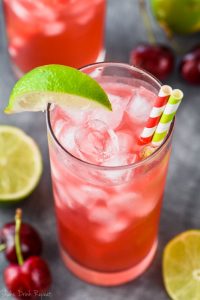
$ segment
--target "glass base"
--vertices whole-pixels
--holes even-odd
[[[150,265],[155,255],[157,248],[157,240],[156,240],[151,249],[148,255],[137,265],[127,270],[119,272],[109,273],[105,273],[94,271],[90,269],[88,269],[80,265],[71,258],[62,248],[60,249],[62,258],[65,264],[71,272],[81,279],[87,282],[95,285],[106,286],[113,286],[123,284],[132,280],[136,278],[142,274]]]
[[[24,74],[17,66],[11,63],[12,69],[14,74],[17,79],[21,78]],[[106,52],[104,48],[100,51],[100,52],[95,62],[93,63],[102,62],[106,59],[105,58]]]

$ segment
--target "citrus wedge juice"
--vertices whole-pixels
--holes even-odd
[[[141,154],[144,146],[140,144],[139,137],[151,110],[160,86],[158,82],[147,73],[123,64],[107,63],[86,67],[82,71],[93,77],[103,87],[112,105],[112,111],[106,110],[100,107],[93,108],[86,106],[79,110],[50,105],[47,113],[48,133],[52,178],[61,253],[64,261],[71,271],[81,278],[91,283],[103,285],[114,285],[126,282],[140,275],[150,264],[155,254],[157,246],[157,237],[162,200],[171,148],[171,132],[162,146],[151,156],[143,160]]]

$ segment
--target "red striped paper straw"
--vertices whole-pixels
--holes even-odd
[[[151,142],[153,135],[155,131],[160,120],[162,114],[164,110],[168,100],[172,92],[172,88],[171,87],[167,85],[163,85],[160,89],[160,90],[156,99],[153,107],[151,111],[145,127],[142,132],[140,136],[140,142],[143,144],[147,144]]]

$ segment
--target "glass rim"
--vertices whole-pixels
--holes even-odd
[[[56,144],[64,153],[68,155],[74,160],[86,166],[94,169],[103,170],[119,170],[134,169],[149,163],[162,152],[162,151],[169,143],[172,136],[175,121],[175,117],[171,125],[168,133],[167,136],[162,144],[150,155],[144,159],[140,161],[126,165],[118,166],[104,166],[91,163],[87,161],[81,159],[77,157],[68,151],[59,141],[55,135],[53,129],[51,125],[50,114],[50,108],[52,104],[48,104],[46,112],[46,120],[48,133],[50,132],[51,136],[53,140]],[[158,80],[151,74],[145,70],[125,63],[109,62],[101,62],[99,63],[94,63],[86,65],[79,69],[81,71],[94,66],[106,66],[121,67],[126,68],[133,71],[137,71],[138,73],[143,74],[148,77],[152,80],[159,86],[161,87],[161,82]]]

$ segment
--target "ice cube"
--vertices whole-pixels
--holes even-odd
[[[133,91],[131,87],[125,84],[116,83],[118,84],[109,83],[104,81],[99,80],[102,86],[106,91],[108,95],[110,100],[112,103],[119,102],[123,110],[124,110],[129,102],[133,95]]]
[[[61,181],[62,177],[62,175],[59,170],[59,167],[58,169],[56,163],[53,163],[52,161],[51,166],[51,172],[53,179],[54,180]]]
[[[133,148],[136,143],[136,142],[131,131],[125,130],[119,130],[121,131],[117,131],[116,133],[118,140],[119,148],[121,153],[126,153],[128,154],[132,152]]]
[[[76,201],[86,209],[89,210],[89,214],[91,209],[94,210],[100,201],[101,204],[105,203],[105,206],[108,200],[109,196],[106,192],[101,189],[100,188],[88,185],[81,185],[77,188],[80,190],[81,196],[82,197],[76,197]]]
[[[113,170],[106,170],[101,172],[101,176],[105,177],[104,178],[104,180],[108,180],[110,184],[120,184],[129,181],[131,177],[134,173],[134,170],[130,168],[126,169],[117,169],[117,168]],[[119,154],[115,155],[109,159],[105,160],[102,164],[104,166],[111,166],[115,167],[119,166],[125,166],[134,163],[137,159],[137,155],[135,154],[129,154],[117,153]]]
[[[132,210],[136,203],[140,202],[142,199],[141,195],[134,192],[123,192],[123,194],[121,193],[118,194],[120,195],[115,195],[108,204],[109,207],[111,211],[112,211],[116,214],[120,214],[124,212],[130,212],[130,210]]]
[[[67,26],[66,22],[56,21],[52,22],[48,22],[44,24],[43,23],[42,29],[42,33],[43,31],[44,35],[51,36],[62,34],[67,28]]]
[[[97,223],[105,225],[106,224],[110,224],[113,220],[114,222],[114,217],[112,212],[107,209],[109,208],[100,206],[96,206],[91,209],[88,216],[89,220],[94,222]]]
[[[99,203],[100,202],[106,206],[109,199],[110,198],[108,193],[102,189],[98,187],[90,185],[83,185],[81,188],[83,192],[89,200],[88,203],[89,201],[91,205],[89,206],[92,206]]]
[[[91,7],[84,7],[84,9],[80,14],[75,20],[78,25],[83,26],[88,24],[88,22],[90,22],[95,16],[95,7],[89,6]]]
[[[96,230],[95,235],[101,242],[108,243],[114,241],[122,231],[124,231],[129,226],[130,220],[129,218],[119,218],[112,216],[112,219],[111,217],[110,222],[99,224],[99,228]],[[107,218],[112,215],[111,214],[107,212],[107,214],[106,216],[104,211],[104,216],[108,217]]]
[[[75,204],[74,200],[68,192],[65,185],[63,183],[55,182],[53,186],[55,199],[57,205],[58,203],[59,207],[65,207],[66,205],[70,208],[73,209],[75,208]]]
[[[71,17],[75,16],[74,21],[77,21],[79,18],[80,17],[88,12],[90,12],[91,8],[92,8],[91,3],[90,1],[71,0],[70,0],[65,0],[64,6],[63,9],[66,9],[66,15],[70,17]],[[58,1],[59,0],[56,0],[56,5]],[[66,7],[66,1],[67,3],[67,10]],[[60,0],[60,2],[64,2],[62,1]]]
[[[134,218],[139,218],[144,217],[150,213],[154,208],[156,204],[156,200],[155,197],[150,197],[141,193],[139,193],[128,191],[123,193],[122,195],[119,190],[119,195],[117,195],[111,198],[111,201],[108,202],[108,206],[111,211],[116,215],[120,217],[122,214],[127,216],[127,220],[131,220],[134,216]]]
[[[78,183],[77,185],[67,180],[67,184],[62,183],[60,186],[63,200],[65,197],[70,204],[71,205],[69,206],[74,208],[78,206],[84,208],[90,216],[91,212],[92,211],[96,211],[97,207],[96,202],[97,204],[98,197],[94,197],[94,191],[93,189],[86,189],[86,186],[82,186],[82,185]],[[94,189],[98,193],[97,189]],[[93,194],[91,194],[91,190],[92,190]],[[105,194],[102,195],[105,197]]]
[[[19,50],[13,46],[9,46],[8,49],[8,51],[11,57],[13,57],[17,56]]]
[[[114,166],[112,167],[123,166],[128,165],[129,158],[127,154],[118,153],[117,155],[113,156],[109,159],[104,160],[102,164],[104,166]]]
[[[75,155],[76,153],[75,135],[76,133],[77,128],[75,126],[69,127],[66,123],[62,129],[58,138],[60,142],[65,148],[67,150],[71,153]]]
[[[128,218],[122,217],[117,217],[115,221],[111,224],[109,232],[110,231],[111,233],[111,231],[116,233],[119,232],[123,231],[123,230],[127,229],[128,226],[130,222],[130,218],[126,217]]]
[[[26,6],[24,2],[25,1],[20,1],[16,0],[14,1],[13,1],[11,6],[10,7],[13,11],[16,16],[22,20],[26,22],[29,22],[31,19],[31,13]]]
[[[24,38],[16,36],[14,36],[11,38],[11,42],[8,48],[9,54],[12,56],[17,56],[23,46],[25,45],[26,41]]]
[[[127,107],[127,110],[126,110],[128,114],[133,120],[134,121],[135,119],[138,123],[142,122],[141,123],[145,122],[148,118],[152,107],[152,103],[143,95],[139,94],[139,92],[136,92],[130,101]]]
[[[35,27],[38,27],[38,21],[40,21],[40,25],[45,24],[45,21],[53,21],[57,19],[58,15],[58,11],[52,3],[44,1],[38,0],[33,1],[21,0],[13,0],[11,5],[10,6],[15,14],[23,21],[26,22],[26,26],[35,25]]]
[[[155,93],[154,93],[151,91],[142,86],[139,88],[139,94],[147,99],[148,99],[148,100],[151,104],[152,106],[154,102],[156,97]]]
[[[134,210],[132,210],[132,215],[134,216],[141,217],[139,218],[145,217],[151,213],[155,208],[157,204],[157,197],[154,196],[156,195],[150,195],[146,194],[142,196],[139,201],[138,200],[135,204]]]
[[[58,119],[55,123],[54,128],[54,132],[55,136],[59,139],[60,136],[63,129],[66,124],[66,121],[61,119],[59,121]]]
[[[98,228],[95,232],[95,238],[99,240],[99,242],[106,243],[110,243],[117,239],[118,234],[115,232],[110,231],[112,232],[110,232],[107,227],[102,227]]]
[[[112,105],[112,111],[107,111],[104,109],[99,108],[97,109],[92,110],[89,116],[90,119],[97,119],[103,121],[109,127],[107,128],[113,129],[117,128],[120,124],[123,118],[125,108],[123,107],[121,98],[117,96],[111,95],[108,94],[109,100],[111,101]]]
[[[35,1],[37,0],[29,2],[29,9],[31,9],[32,16],[37,18],[38,22],[40,19],[41,23],[41,25],[43,24],[44,26],[45,22],[52,22],[56,20],[59,16],[59,10],[57,5],[56,7],[56,3],[52,3],[52,1],[39,0]],[[27,2],[27,0],[24,1]]]
[[[89,110],[89,106],[86,106],[81,109],[70,107],[72,108],[68,107],[67,109],[63,109],[64,113],[68,116],[75,125],[81,125],[86,123],[88,119]]]
[[[105,123],[99,120],[90,120],[86,126],[81,128],[77,129],[75,136],[75,141],[76,145],[80,151],[87,161],[94,163],[99,163],[113,156],[118,150],[118,141],[116,136],[114,132],[110,129],[108,129]]]

